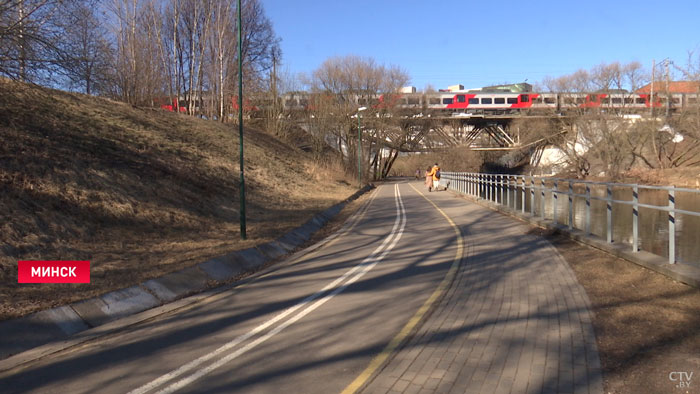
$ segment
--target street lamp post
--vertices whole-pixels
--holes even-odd
[[[239,129],[239,146],[240,196],[240,233],[241,239],[245,240],[247,238],[246,229],[245,191],[244,162],[244,152],[243,148],[244,144],[243,137],[243,104],[242,73],[242,17],[241,0],[238,0],[238,76],[239,78],[238,83]]]
[[[362,188],[362,146],[361,141],[362,143],[361,132],[361,117],[360,112],[366,110],[366,107],[360,107],[357,112],[358,124],[358,180],[359,188]]]

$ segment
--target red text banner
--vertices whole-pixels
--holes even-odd
[[[18,261],[18,283],[90,283],[90,261]]]

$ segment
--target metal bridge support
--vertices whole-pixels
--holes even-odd
[[[500,147],[511,147],[516,144],[512,137],[508,134],[503,126],[499,124],[488,124],[483,129],[496,143]]]

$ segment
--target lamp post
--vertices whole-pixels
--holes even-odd
[[[247,238],[246,229],[245,191],[244,164],[243,135],[243,124],[242,71],[242,19],[241,0],[238,0],[238,59],[239,77],[238,86],[239,126],[239,133],[240,185],[240,229],[241,239],[245,240]]]
[[[362,148],[361,141],[362,143],[361,134],[361,119],[360,112],[366,110],[366,107],[361,107],[357,109],[358,127],[358,180],[359,188],[362,188]]]

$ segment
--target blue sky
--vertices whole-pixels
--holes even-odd
[[[678,65],[686,64],[688,50],[700,51],[700,0],[642,1],[591,0],[583,1],[529,1],[373,0],[261,0],[267,14],[281,40],[284,66],[293,74],[313,71],[328,57],[354,54],[371,57],[381,63],[401,66],[411,76],[411,84],[420,90],[428,83],[439,89],[459,82],[469,88],[501,83],[538,82],[546,76],[556,77],[603,63],[639,61],[649,70],[653,59],[671,58]]]

